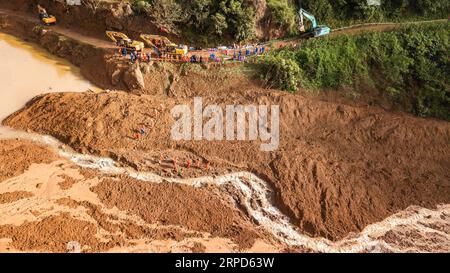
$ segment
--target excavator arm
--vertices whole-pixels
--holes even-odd
[[[153,36],[154,35],[145,34],[141,34],[140,37],[148,46],[150,48],[154,51],[156,55],[160,56],[161,54],[161,52],[157,46],[155,45],[154,41],[156,41],[152,38]]]
[[[39,18],[43,24],[50,25],[56,24],[57,21],[55,16],[51,15],[48,14],[46,10],[46,9],[39,5],[36,7],[38,8]]]
[[[128,36],[123,33],[119,32],[111,31],[106,31],[106,35],[114,42],[117,43],[120,41],[116,38],[120,38],[120,40],[130,40]]]
[[[154,49],[154,50],[158,55],[165,54],[180,56],[185,56],[188,52],[187,47],[180,48],[174,43],[170,41],[167,37],[158,35],[145,34],[141,34],[140,36],[142,40],[146,42],[148,46]]]
[[[317,22],[316,18],[312,14],[305,10],[301,8],[299,12],[300,19],[301,23],[301,26],[304,26],[304,19],[302,18],[306,17],[312,24],[312,27],[313,29],[317,27]]]
[[[106,35],[117,45],[122,47],[123,46],[127,48],[127,50],[132,50],[141,51],[143,50],[145,46],[143,42],[132,40],[126,35],[124,33],[113,31],[106,31]]]
[[[145,34],[141,34],[140,36],[142,40],[144,40],[149,46],[166,47],[176,47],[176,44],[172,43],[167,37],[158,35]]]
[[[46,9],[39,5],[36,7],[38,8],[38,12],[41,13],[47,13]]]
[[[155,40],[152,39],[152,35],[146,34],[141,34],[140,37],[149,47],[156,47],[156,46],[153,41]]]
[[[299,13],[300,21],[299,25],[300,29],[300,33],[301,32],[305,33],[303,35],[307,37],[316,37],[328,35],[331,31],[331,29],[327,26],[319,26],[315,17],[315,16],[310,13],[302,8],[300,8]],[[306,32],[305,28],[304,19],[304,18],[308,19],[311,22],[312,26],[310,30]]]

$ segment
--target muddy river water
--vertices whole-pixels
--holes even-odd
[[[45,93],[67,91],[84,91],[95,88],[93,85],[81,77],[79,70],[68,62],[62,59],[54,57],[44,50],[32,44],[21,41],[12,36],[0,33],[0,121],[12,113],[18,110],[27,102],[37,95]]]
[[[419,246],[413,244],[407,247],[395,243],[384,241],[383,235],[396,230],[401,234],[406,230],[427,234],[433,233],[441,238],[441,248],[450,250],[450,234],[431,228],[432,224],[445,224],[446,220],[441,215],[450,214],[450,205],[443,205],[434,210],[430,210],[418,207],[413,207],[389,217],[383,221],[366,227],[362,232],[338,242],[332,242],[323,238],[311,238],[303,234],[294,226],[287,217],[272,204],[271,190],[267,183],[251,173],[243,172],[230,174],[218,177],[206,177],[191,179],[164,179],[153,173],[138,172],[132,169],[122,167],[111,159],[79,154],[52,137],[31,133],[17,131],[0,125],[0,139],[16,138],[30,140],[44,144],[53,149],[59,155],[84,168],[95,169],[103,173],[125,174],[139,180],[151,183],[179,183],[199,187],[211,184],[220,187],[226,184],[234,187],[239,193],[248,214],[263,228],[280,241],[292,246],[305,246],[315,251],[326,252],[362,252],[369,251],[394,252],[417,251]],[[82,77],[77,69],[64,60],[53,57],[46,52],[31,44],[23,42],[9,35],[0,34],[0,121],[22,107],[35,96],[45,93],[67,91],[84,91],[96,88]],[[231,191],[225,191],[224,194],[231,194]]]

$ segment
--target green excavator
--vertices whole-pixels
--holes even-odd
[[[329,26],[323,25],[318,25],[317,21],[314,15],[307,11],[303,9],[301,5],[301,1],[299,1],[300,10],[299,11],[299,29],[301,33],[301,37],[309,38],[313,37],[317,37],[324,36],[330,34],[331,30]],[[311,22],[311,26],[309,29],[305,29],[305,24],[304,20],[305,18],[309,20]]]

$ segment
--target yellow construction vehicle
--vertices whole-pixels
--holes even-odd
[[[165,36],[145,34],[140,34],[141,39],[145,41],[149,47],[156,51],[159,56],[164,57],[174,57],[179,58],[188,54],[188,46],[178,46],[172,42]]]
[[[39,5],[38,6],[39,18],[42,23],[46,25],[52,25],[56,24],[57,20],[55,16],[51,15],[48,14],[46,10],[46,9]]]
[[[144,49],[145,46],[143,42],[132,40],[126,35],[124,33],[112,31],[106,31],[106,35],[114,42],[115,42],[117,46],[124,47],[127,49],[127,52],[135,51],[140,52]]]

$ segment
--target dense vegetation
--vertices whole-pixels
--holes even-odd
[[[262,65],[264,78],[269,85],[295,92],[299,86],[308,90],[338,89],[342,87],[351,88],[357,93],[359,83],[369,84],[381,91],[393,101],[404,105],[409,104],[411,111],[422,116],[432,116],[449,119],[449,81],[446,76],[449,72],[449,50],[448,39],[449,27],[444,24],[423,26],[410,26],[403,30],[384,33],[377,33],[312,40],[304,43],[300,49],[278,51],[268,56]],[[254,38],[257,13],[255,9],[257,0],[132,0],[135,11],[144,13],[151,17],[156,24],[167,29],[170,33],[179,33],[186,40],[197,45],[217,45],[221,43],[246,42]],[[402,21],[423,20],[447,17],[450,12],[450,0],[380,0],[381,6],[368,6],[368,0],[302,0],[302,6],[316,16],[320,24],[326,24],[334,28],[361,22]],[[297,15],[299,0],[266,0],[267,9],[263,16],[267,26],[284,30],[284,34],[293,35],[297,33]]]
[[[223,42],[244,42],[255,38],[256,3],[266,2],[267,10],[263,15],[263,21],[269,23],[262,28],[277,28],[287,35],[295,35],[297,31],[297,15],[300,1],[303,8],[315,15],[319,23],[328,25],[334,28],[360,22],[371,22],[445,18],[450,14],[450,1],[446,0],[380,0],[381,6],[369,6],[367,0],[233,0],[128,0],[133,3],[134,9],[138,12],[146,13],[152,18],[156,24],[167,29],[171,32],[182,34],[192,42],[199,44],[211,44]]]
[[[298,11],[298,7],[294,4],[294,0],[267,0],[267,5],[269,12],[269,18],[271,25],[284,29],[288,35],[295,35],[297,32],[298,21],[297,17]]]
[[[450,120],[450,63],[449,24],[440,24],[414,25],[387,32],[371,32],[355,36],[343,36],[314,39],[305,42],[297,49],[287,48],[272,52],[261,64],[262,76],[268,85],[294,92],[300,87],[309,90],[339,89],[345,87],[356,91],[363,92],[362,83],[370,85],[389,97],[394,102],[409,106],[411,111],[420,116],[431,116]]]
[[[373,5],[371,6],[367,5],[368,0],[302,0],[303,7],[311,12],[322,22],[334,27],[343,26],[359,22],[403,21],[419,19],[424,20],[429,19],[446,18],[450,12],[450,1],[446,0],[379,0],[380,6]]]
[[[145,12],[155,19],[156,23],[168,29],[172,32],[182,31],[183,35],[200,44],[209,44],[222,41],[235,41],[237,42],[251,40],[254,36],[254,28],[255,22],[254,17],[254,8],[251,0],[225,0],[221,1],[211,0],[192,0],[188,1],[180,0],[147,0],[143,1],[135,1],[136,11]]]

